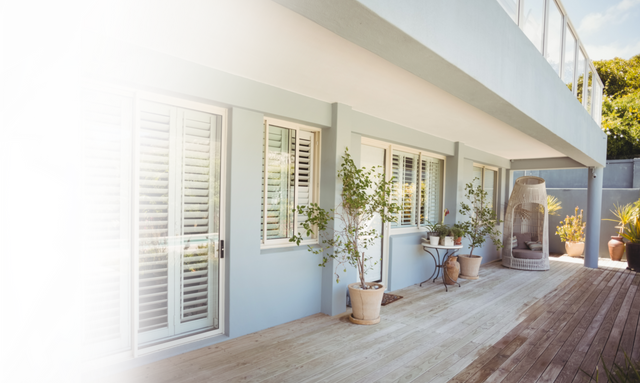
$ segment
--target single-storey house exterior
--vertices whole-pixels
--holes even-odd
[[[488,192],[497,216],[503,220],[515,170],[588,168],[588,211],[599,212],[607,137],[599,126],[603,86],[560,1],[552,0],[400,0],[219,0],[206,2],[131,2],[88,29],[83,44],[82,118],[85,182],[84,210],[93,217],[83,229],[84,247],[94,254],[87,260],[84,339],[86,368],[127,368],[176,355],[318,313],[332,316],[345,312],[347,285],[356,281],[356,270],[346,270],[337,283],[332,263],[320,268],[321,258],[287,240],[301,227],[301,217],[291,212],[294,206],[316,203],[327,209],[339,204],[341,185],[336,175],[346,149],[360,166],[379,166],[395,181],[393,200],[402,207],[396,221],[379,227],[384,234],[374,249],[382,260],[368,277],[382,281],[389,292],[424,281],[436,267],[419,244],[429,222],[457,223],[465,219],[459,212],[466,183],[477,182]],[[600,216],[588,216],[585,266],[597,268]],[[486,263],[500,259],[500,252],[489,242],[477,251]],[[315,233],[302,242],[312,246],[319,241]]]

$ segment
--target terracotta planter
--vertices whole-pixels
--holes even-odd
[[[565,248],[566,254],[572,257],[578,257],[583,256],[585,243],[583,242],[572,242],[569,241],[565,242]]]
[[[626,243],[628,269],[632,270],[637,272],[640,271],[640,244],[634,243]]]
[[[608,247],[611,260],[615,261],[619,261],[621,260],[625,250],[625,245],[622,237],[618,236],[611,236],[611,240],[608,243]]]
[[[454,242],[454,246],[455,245],[457,246],[462,244],[462,237],[457,237]]]
[[[352,309],[353,309],[353,313],[349,318],[352,323],[369,325],[379,323],[380,321],[380,312],[381,304],[385,290],[383,284],[372,282],[366,282],[366,286],[373,286],[375,289],[363,290],[359,288],[360,283],[354,283],[348,285]]]
[[[460,266],[460,272],[459,277],[464,279],[473,280],[478,279],[479,269],[481,264],[482,258],[481,256],[473,255],[460,255],[458,259]]]
[[[457,282],[460,271],[460,265],[457,260],[458,256],[450,256],[444,264],[443,266],[444,272],[444,283],[448,285],[453,285]]]

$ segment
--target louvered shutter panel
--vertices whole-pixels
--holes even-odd
[[[443,160],[431,159],[428,162],[428,195],[426,199],[427,208],[427,219],[431,222],[436,222],[441,221],[441,216],[443,208],[441,206],[442,174]]]
[[[84,338],[87,354],[92,356],[125,350],[130,347],[130,245],[130,172],[131,134],[133,103],[130,97],[93,90],[85,90],[83,95],[82,124],[84,158],[83,165],[84,193],[83,209],[85,220],[82,226],[85,250],[83,272],[85,278],[84,323]]]
[[[284,128],[269,126],[267,151],[267,188],[266,192],[267,198],[266,204],[267,224],[267,239],[288,238],[291,234],[293,222],[293,216],[295,172],[295,131]]]
[[[418,156],[413,154],[394,151],[392,155],[392,174],[394,177],[394,190],[392,196],[392,200],[400,206],[400,211],[398,215],[398,222],[392,226],[399,227],[406,227],[415,226],[415,217],[417,200],[416,187],[418,164]]]
[[[213,208],[212,149],[214,145],[214,132],[216,124],[216,117],[210,114],[186,110],[183,113],[183,131],[182,206],[183,238],[181,272],[180,319],[182,323],[204,318],[213,321],[210,311],[212,295],[210,289],[212,274],[212,257],[215,249],[209,235],[213,230]]]
[[[393,152],[392,157],[392,168],[391,172],[393,179],[393,186],[391,198],[392,202],[400,206],[400,211],[396,215],[396,220],[391,222],[392,227],[401,227],[402,205],[402,199],[401,201],[403,179],[402,176],[403,174],[401,170],[401,156]]]
[[[304,131],[299,131],[298,164],[297,168],[298,174],[298,196],[297,205],[308,207],[314,200],[314,177],[316,176],[314,173],[315,138],[313,133]],[[297,215],[297,231],[302,234],[304,238],[312,238],[316,236],[313,233],[310,237],[306,237],[306,233],[302,226],[306,220],[306,215]]]
[[[174,181],[170,172],[172,156],[171,143],[172,126],[176,125],[176,109],[165,105],[144,101],[140,101],[139,140],[139,299],[139,332],[143,333],[161,329],[168,329],[170,325],[169,303],[171,298],[170,252],[174,246],[169,241],[169,237],[174,236],[174,229],[170,223],[174,220],[174,203],[170,198],[170,187]]]

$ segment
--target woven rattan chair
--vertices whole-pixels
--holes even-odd
[[[507,206],[503,234],[504,244],[502,262],[505,267],[522,270],[549,270],[548,212],[546,187],[544,179],[531,176],[525,176],[517,179]],[[542,245],[542,251],[531,251],[522,243],[530,236],[530,241],[539,241]],[[514,235],[518,238],[518,248],[512,248],[512,239]]]

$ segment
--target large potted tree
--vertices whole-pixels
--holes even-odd
[[[464,254],[459,256],[458,261],[460,264],[460,273],[459,277],[465,279],[478,279],[479,270],[482,260],[481,256],[472,254],[475,248],[481,248],[485,243],[487,238],[490,238],[499,251],[502,247],[502,243],[500,239],[501,233],[496,227],[502,221],[497,219],[495,211],[490,207],[487,192],[483,190],[480,185],[474,186],[472,182],[465,185],[465,194],[466,198],[469,203],[461,202],[461,207],[459,213],[468,217],[467,221],[458,224],[469,241],[470,254]]]
[[[394,216],[401,209],[398,205],[391,202],[392,180],[386,181],[384,173],[377,171],[376,166],[369,169],[356,167],[347,149],[337,176],[342,182],[341,201],[337,207],[326,211],[315,203],[308,206],[297,206],[293,211],[307,218],[302,225],[308,238],[317,228],[319,237],[319,246],[308,246],[311,253],[323,255],[321,266],[325,267],[331,258],[336,261],[335,267],[336,283],[340,280],[339,269],[344,269],[346,263],[356,268],[360,282],[348,285],[353,312],[349,319],[356,324],[374,324],[380,322],[380,308],[385,288],[381,283],[365,282],[365,275],[380,259],[366,254],[366,250],[383,234],[370,226],[371,221],[378,215],[383,225],[387,222],[396,220]],[[303,239],[302,233],[298,233],[289,240],[299,245]]]

